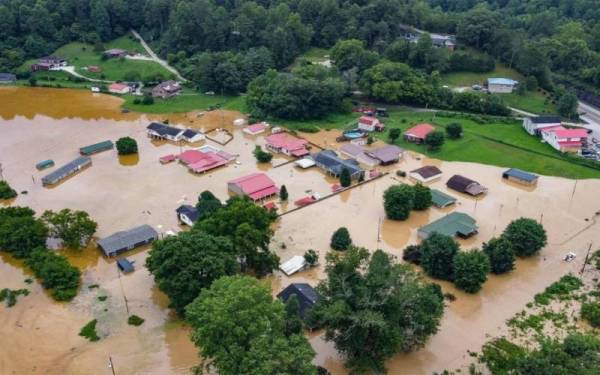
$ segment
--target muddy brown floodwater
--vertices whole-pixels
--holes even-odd
[[[199,192],[209,189],[222,199],[228,198],[226,181],[261,169],[289,189],[290,203],[314,191],[326,195],[335,181],[316,169],[296,170],[292,164],[258,166],[251,153],[256,144],[264,144],[264,136],[249,137],[231,125],[241,114],[230,111],[149,116],[120,112],[120,98],[81,91],[23,88],[0,88],[0,159],[4,176],[17,191],[28,191],[7,204],[30,206],[38,212],[68,208],[86,210],[99,224],[99,237],[146,222],[161,232],[181,230],[173,211],[179,204],[195,202]],[[479,234],[460,243],[464,249],[478,247],[494,235],[498,235],[511,220],[524,215],[542,221],[549,234],[549,243],[540,256],[518,261],[516,270],[508,275],[491,276],[478,295],[468,295],[443,282],[443,289],[457,296],[456,301],[448,303],[439,332],[419,351],[393,357],[387,364],[390,373],[427,374],[447,368],[459,368],[470,361],[466,350],[478,351],[481,345],[543,288],[567,272],[578,272],[590,242],[600,244],[600,233],[595,214],[600,208],[600,180],[572,180],[542,176],[534,189],[502,181],[500,168],[471,163],[443,162],[408,152],[403,161],[383,171],[410,170],[423,165],[436,165],[444,171],[443,179],[430,185],[446,192],[445,181],[456,172],[477,180],[489,188],[487,196],[476,200],[450,191],[459,200],[454,208],[413,213],[405,223],[385,220],[381,196],[388,186],[405,181],[394,173],[282,217],[278,223],[272,247],[284,261],[311,248],[319,251],[322,265],[332,231],[343,225],[349,228],[355,244],[372,249],[380,248],[401,260],[402,247],[417,242],[417,228],[454,210],[467,213],[478,219]],[[118,274],[114,260],[107,260],[92,246],[80,252],[61,251],[84,272],[80,294],[70,303],[55,303],[36,282],[28,286],[24,280],[32,275],[22,263],[4,254],[0,259],[0,287],[31,289],[31,293],[9,309],[0,306],[0,374],[112,374],[107,362],[111,357],[117,374],[156,374],[187,373],[199,360],[189,337],[189,328],[168,310],[168,299],[157,288],[144,266],[147,247],[125,255],[135,262],[136,272],[124,276]],[[190,148],[165,142],[151,142],[144,129],[150,120],[168,120],[172,123],[203,129],[226,128],[235,136],[225,147],[211,141],[206,143],[237,155],[239,162],[203,175],[193,175],[178,163],[160,165],[158,157]],[[118,157],[115,149],[92,156],[92,166],[50,189],[41,186],[40,178],[49,171],[38,172],[34,165],[40,160],[53,159],[58,166],[77,157],[79,147],[107,139],[115,140],[126,135],[138,141],[139,157]],[[343,363],[332,344],[324,341],[320,332],[308,336],[317,353],[315,361],[335,374],[346,374]],[[306,281],[314,285],[324,277],[322,266],[287,277],[278,272],[268,278],[275,294],[291,282]],[[91,319],[97,319],[101,340],[92,344],[77,335],[81,327]],[[334,131],[303,135],[322,147],[337,147]],[[140,328],[127,325],[127,310],[147,320]],[[561,259],[568,250],[577,253],[576,262],[564,263]],[[281,164],[289,160],[277,155],[271,165]],[[293,202],[279,207],[281,211],[293,208]],[[97,296],[109,296],[103,303]],[[100,288],[87,288],[96,283]]]

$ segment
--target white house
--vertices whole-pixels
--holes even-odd
[[[201,133],[197,131],[190,129],[186,129],[181,135],[181,139],[189,143],[192,143],[201,141],[205,139],[205,136]]]
[[[488,81],[488,91],[491,93],[511,93],[516,85],[518,84],[518,81],[506,78],[488,78],[487,83]]]
[[[550,145],[557,150],[564,152],[579,152],[587,138],[588,134],[586,129],[578,128],[580,129],[567,129],[560,126],[555,128],[547,128],[542,131],[542,138]]]
[[[155,139],[168,140],[176,142],[181,140],[184,129],[174,127],[160,123],[153,122],[147,126],[148,136]]]
[[[361,130],[370,132],[373,131],[383,131],[384,127],[384,123],[383,125],[376,117],[368,116],[361,116],[359,119],[358,124],[358,128]]]
[[[126,94],[130,92],[130,88],[128,85],[119,83],[111,83],[113,84],[109,85],[108,91],[111,93],[118,94]]]
[[[556,116],[538,116],[536,117],[526,117],[523,121],[523,127],[529,134],[534,135],[539,135],[542,130],[546,128],[552,128],[561,126],[561,119]]]

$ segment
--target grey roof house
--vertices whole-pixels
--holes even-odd
[[[358,179],[362,175],[364,175],[364,170],[360,167],[358,162],[354,160],[347,160],[340,158],[333,150],[324,150],[312,156],[317,166],[333,176],[338,177],[341,173],[343,169],[349,170],[350,174],[353,179]]]
[[[146,224],[124,231],[120,231],[102,239],[97,242],[98,247],[103,251],[106,256],[111,257],[121,253],[152,242],[158,239],[158,233],[150,226]]]
[[[380,165],[389,165],[395,163],[399,161],[402,155],[404,150],[398,146],[392,145],[386,145],[373,150],[366,151],[367,155],[379,161]]]
[[[44,186],[51,185],[55,184],[69,176],[74,174],[81,170],[85,167],[92,164],[92,159],[88,156],[82,156],[64,165],[50,173],[42,178],[42,182]]]
[[[292,283],[276,296],[285,303],[292,295],[296,295],[299,303],[300,309],[299,307],[300,316],[304,318],[306,315],[307,311],[311,309],[318,300],[318,295],[315,290],[309,284],[305,283]]]
[[[186,130],[167,125],[161,123],[153,122],[147,126],[147,131],[149,136],[153,138],[163,139],[167,139],[173,141],[178,141],[181,139],[182,135]]]
[[[515,168],[511,168],[503,172],[502,177],[505,179],[517,182],[526,185],[535,185],[538,180],[538,176],[534,174]]]

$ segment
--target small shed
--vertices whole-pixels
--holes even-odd
[[[418,236],[423,239],[428,238],[432,233],[437,233],[449,236],[458,236],[462,238],[467,238],[477,233],[478,227],[477,229],[476,220],[467,214],[458,212],[453,212],[441,218],[418,229]]]
[[[106,256],[111,257],[140,246],[148,244],[158,239],[158,233],[150,226],[146,224],[124,231],[120,231],[102,239],[97,242],[99,248],[103,251]]]
[[[191,205],[181,205],[176,209],[177,217],[180,222],[189,226],[193,226],[196,221],[198,220],[199,216],[199,212],[197,208]]]
[[[81,155],[90,155],[98,153],[104,151],[112,149],[114,146],[113,142],[109,140],[108,140],[101,142],[90,145],[83,147],[80,148],[79,151]]]
[[[54,166],[55,164],[53,160],[49,159],[43,161],[41,161],[36,164],[36,169],[41,170],[49,168]]]
[[[502,173],[502,178],[519,183],[525,185],[536,185],[538,180],[538,176],[534,174],[515,168],[511,168]]]
[[[485,194],[487,192],[487,188],[481,185],[477,182],[466,177],[459,175],[454,175],[448,180],[446,184],[448,188],[455,190],[459,192],[468,194],[472,196],[477,196],[481,194]]]
[[[432,201],[433,205],[439,208],[443,208],[451,205],[455,203],[457,199],[436,189],[431,189]]]
[[[425,166],[420,168],[419,168],[409,172],[409,178],[410,178],[418,182],[425,183],[431,182],[440,178],[441,178],[442,172],[440,169],[434,166]]]
[[[280,264],[279,268],[283,272],[288,276],[290,276],[295,273],[302,270],[306,267],[306,259],[302,256],[296,255],[284,263]]]
[[[118,259],[117,262],[118,268],[124,273],[130,273],[134,271],[134,267],[132,262],[131,262],[126,258],[121,258],[123,259]]]
[[[291,296],[294,295],[296,296],[299,303],[299,312],[301,317],[304,318],[306,314],[314,305],[318,300],[318,295],[313,287],[306,283],[292,283],[283,290],[276,297],[286,303]]]
[[[315,161],[311,158],[301,158],[303,159],[296,160],[294,163],[296,166],[302,169],[306,169],[312,167],[316,165]]]

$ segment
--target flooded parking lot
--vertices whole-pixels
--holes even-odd
[[[30,206],[38,212],[67,208],[85,210],[98,222],[98,237],[142,224],[150,224],[161,233],[183,230],[176,221],[175,208],[184,203],[194,204],[200,191],[209,190],[224,201],[228,196],[226,181],[257,171],[265,171],[278,185],[285,184],[291,198],[279,210],[294,208],[293,201],[313,192],[328,195],[335,180],[316,169],[298,170],[291,163],[280,166],[257,165],[252,152],[256,144],[264,145],[264,136],[248,136],[230,124],[242,115],[231,111],[148,116],[121,112],[119,98],[80,91],[0,87],[0,160],[4,176],[17,191],[28,191],[7,204]],[[417,241],[416,229],[452,211],[465,212],[478,220],[479,234],[460,243],[466,249],[478,246],[501,232],[510,221],[522,215],[540,220],[548,231],[549,243],[540,256],[517,262],[517,269],[508,275],[492,276],[478,295],[467,295],[442,282],[443,289],[456,295],[458,300],[449,302],[439,331],[422,350],[393,358],[387,363],[391,373],[425,374],[466,364],[469,350],[478,350],[484,341],[543,288],[567,272],[578,272],[590,242],[600,244],[600,230],[595,213],[600,210],[600,180],[572,180],[542,176],[534,189],[502,180],[500,168],[470,163],[442,162],[409,152],[398,165],[381,169],[391,174],[279,218],[272,247],[284,261],[311,248],[319,251],[322,265],[332,232],[340,226],[348,227],[355,244],[373,249],[380,248],[400,258],[403,247]],[[144,265],[147,249],[140,249],[126,255],[135,262],[136,272],[120,276],[113,260],[106,260],[93,246],[80,252],[64,251],[72,263],[84,270],[81,293],[69,304],[55,303],[36,282],[28,286],[23,280],[31,276],[21,263],[5,255],[0,258],[0,287],[30,289],[32,293],[10,309],[0,307],[3,323],[0,327],[0,373],[85,374],[111,374],[107,364],[111,357],[117,374],[152,374],[185,373],[198,362],[197,353],[188,337],[189,330],[168,308],[168,299],[156,288]],[[146,136],[147,123],[157,120],[199,129],[227,128],[235,138],[225,146],[209,141],[205,143],[239,156],[236,163],[196,176],[178,163],[160,165],[159,157],[191,148],[187,145],[153,141]],[[394,184],[408,181],[395,175],[397,169],[408,171],[424,165],[437,165],[444,173],[441,180],[429,184],[459,199],[455,207],[413,213],[405,223],[385,220],[382,202],[383,190]],[[41,179],[48,171],[36,171],[35,163],[50,158],[59,166],[77,157],[79,147],[109,139],[115,141],[126,135],[138,141],[139,157],[118,158],[115,149],[91,156],[93,165],[50,189],[42,186]],[[444,182],[456,172],[471,178],[490,188],[487,196],[475,199],[447,190]],[[333,346],[316,333],[309,337],[317,353],[316,362],[336,374],[346,374]],[[321,267],[287,277],[278,272],[269,278],[275,294],[291,282],[306,281],[314,285],[325,276]],[[83,324],[96,317],[102,340],[92,344],[77,335]],[[314,143],[324,148],[340,146],[335,143],[336,130],[314,134],[301,134]],[[141,327],[128,326],[127,311],[147,319]],[[562,263],[562,256],[570,250],[577,254],[576,262]],[[275,155],[272,165],[281,165],[289,160]],[[103,303],[96,297],[109,296]],[[100,288],[87,288],[98,283]]]

